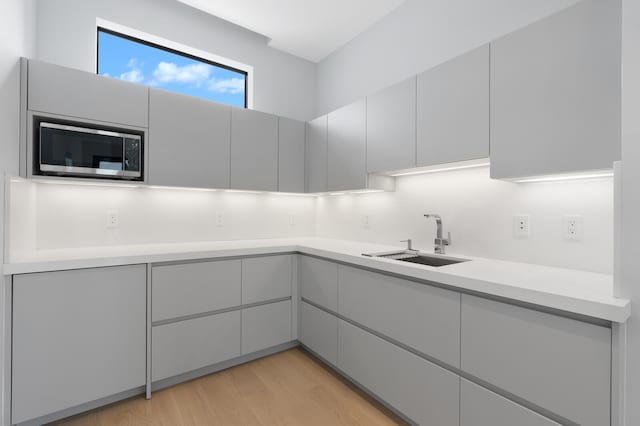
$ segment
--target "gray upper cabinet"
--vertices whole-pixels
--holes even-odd
[[[489,112],[490,54],[488,44],[418,75],[417,82],[417,166],[427,166],[458,161],[489,157]]]
[[[306,180],[307,192],[327,192],[327,163],[328,153],[327,130],[327,114],[313,120],[307,123],[306,140],[306,153],[305,157],[307,181]]]
[[[257,111],[239,108],[232,108],[231,169],[230,187],[234,189],[276,191],[278,190],[278,117]]]
[[[596,169],[611,168],[613,161],[620,159],[621,81],[621,1],[585,0],[567,9],[499,39],[491,44],[491,175],[495,178],[509,178]]]
[[[154,185],[229,189],[229,169],[231,126],[231,107],[196,98],[152,88],[150,92],[149,109],[150,124],[149,149],[149,183]]]
[[[29,60],[28,69],[28,109],[33,111],[42,112],[139,127],[148,127],[148,87],[141,85],[135,84],[116,79],[33,60]]]
[[[279,124],[278,139],[278,191],[283,192],[301,193],[305,192],[305,123],[296,120],[280,117],[278,122]]]
[[[367,172],[375,173],[416,167],[416,76],[383,90],[367,98],[367,151],[366,155]]]
[[[328,114],[328,177],[328,191],[350,190],[366,188],[367,183],[366,162],[366,101],[363,99],[334,111]]]

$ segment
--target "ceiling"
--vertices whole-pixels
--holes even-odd
[[[177,0],[183,3],[201,10],[270,38],[270,46],[314,62],[319,62],[332,52],[342,46],[403,3],[406,0]]]

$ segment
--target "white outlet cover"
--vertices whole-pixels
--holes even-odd
[[[215,222],[217,227],[224,227],[225,223],[225,219],[224,214],[223,212],[216,212],[215,215]]]
[[[529,215],[517,215],[513,217],[513,234],[514,238],[521,239],[525,239],[529,238],[530,234],[530,219]]]
[[[579,215],[565,215],[563,218],[563,236],[566,240],[573,241],[582,241],[583,237],[584,230],[583,223],[583,217]]]
[[[109,229],[114,229],[119,227],[119,214],[117,209],[108,209],[107,211],[106,226]]]

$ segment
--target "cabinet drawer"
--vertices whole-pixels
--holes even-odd
[[[244,259],[242,261],[242,304],[247,304],[291,296],[292,276],[292,255],[286,255],[284,256],[273,256]]]
[[[338,360],[338,367],[357,382],[418,424],[422,425],[459,426],[459,377],[421,358],[340,319],[339,323]]]
[[[559,426],[559,424],[547,418],[486,389],[464,379],[461,379],[461,387],[460,426]]]
[[[338,268],[337,264],[330,262],[306,256],[300,256],[299,267],[301,297],[333,311],[337,311],[338,275]]]
[[[46,112],[56,114],[140,127],[148,127],[148,88],[142,85],[125,82],[121,80],[38,61],[30,60],[28,67],[28,109],[33,111]]]
[[[159,321],[189,315],[213,311],[230,307],[241,305],[241,260],[229,260],[173,265],[154,266],[152,270],[152,321]]]
[[[299,338],[302,343],[333,365],[337,365],[338,325],[338,318],[304,302],[300,302],[299,307]]]
[[[201,368],[240,356],[241,352],[241,311],[233,311],[225,313],[153,327],[152,334],[152,380],[156,381]]]
[[[607,425],[610,421],[610,395],[611,329],[604,327],[533,310],[462,294],[461,369],[483,380],[561,416],[585,426]]]
[[[428,355],[454,366],[459,367],[460,345],[460,294],[431,286],[346,266],[339,266],[339,313],[344,316]]]
[[[274,346],[291,341],[291,300],[264,305],[259,306],[242,310],[242,354],[246,354]]]

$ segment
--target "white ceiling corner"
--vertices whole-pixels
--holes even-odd
[[[402,4],[406,0],[177,0],[183,3],[270,38],[270,46],[314,62],[319,62],[335,50],[341,47]]]

